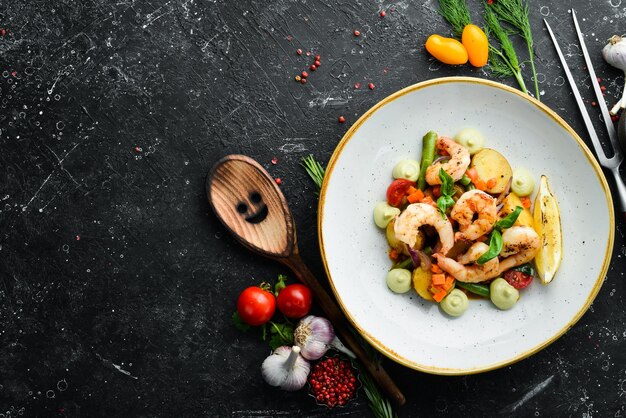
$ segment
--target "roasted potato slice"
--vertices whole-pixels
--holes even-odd
[[[503,192],[512,176],[512,170],[510,165],[506,158],[496,151],[492,149],[485,148],[474,155],[469,166],[475,168],[479,178],[487,183],[491,179],[495,179],[496,183],[493,187],[487,188],[484,190],[489,193],[496,194]]]

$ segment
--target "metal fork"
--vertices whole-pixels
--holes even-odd
[[[572,8],[572,17],[580,44],[595,93],[609,137],[613,151],[613,157],[607,158],[590,118],[574,79],[566,62],[563,54],[548,22],[544,18],[544,21],[557,52],[581,113],[600,165],[611,172],[615,180],[617,191],[617,201],[618,207],[626,222],[626,186],[619,173],[619,168],[624,159],[618,140],[616,131],[612,121],[599,84],[589,56],[579,24],[577,20],[575,11]]]

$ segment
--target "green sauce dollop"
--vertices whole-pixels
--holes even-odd
[[[472,155],[483,149],[484,145],[484,138],[481,132],[473,128],[465,128],[456,134],[454,138],[456,142],[467,148],[470,154]]]
[[[466,294],[462,291],[458,289],[454,289],[440,302],[440,306],[448,315],[456,317],[461,316],[467,309],[469,305],[468,299]]]
[[[393,292],[398,293],[404,293],[408,292],[411,288],[412,280],[412,276],[410,270],[397,268],[389,271],[386,278],[386,282],[388,286]]]
[[[418,161],[409,159],[407,159],[399,162],[395,165],[392,172],[392,176],[396,179],[406,179],[414,182],[418,179],[420,171],[420,165]]]
[[[490,297],[495,306],[502,310],[507,310],[513,307],[519,299],[519,291],[512,286],[505,280],[502,278],[498,278],[490,283]]]
[[[383,201],[384,202],[380,202],[375,206],[373,214],[376,225],[380,228],[386,228],[390,221],[400,214],[400,209],[390,206],[387,202]]]
[[[516,168],[513,172],[511,186],[511,190],[517,195],[521,197],[530,195],[534,188],[534,180],[531,173],[527,169],[523,168]]]

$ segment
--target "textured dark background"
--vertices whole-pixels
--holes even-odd
[[[246,153],[261,162],[281,183],[296,219],[303,256],[318,277],[324,277],[316,236],[316,195],[298,160],[311,152],[325,164],[344,132],[357,117],[382,98],[407,85],[439,76],[464,75],[491,78],[485,71],[441,66],[424,53],[422,44],[429,33],[450,33],[438,15],[435,1],[294,1],[106,0],[62,1],[1,1],[0,7],[0,417],[30,416],[51,417],[190,417],[329,416],[335,414],[315,405],[304,391],[291,394],[267,386],[260,377],[260,365],[269,350],[253,336],[236,331],[229,321],[238,292],[244,287],[288,271],[247,251],[235,242],[210,212],[204,192],[205,173],[219,157],[229,153]],[[399,416],[538,416],[617,417],[626,415],[625,225],[619,217],[613,259],[607,278],[593,306],[573,329],[539,354],[504,369],[463,378],[426,375],[386,361],[385,365],[409,399]],[[626,32],[626,2],[621,0],[583,1],[532,0],[530,10],[535,37],[541,97],[587,139],[581,119],[541,19],[543,15],[553,23],[587,101],[593,100],[568,10],[577,6],[589,47],[611,104],[622,93],[623,74],[601,62],[600,50],[608,36]],[[296,48],[322,54],[322,66],[303,87],[292,77],[311,63],[311,57],[295,55]],[[336,415],[358,417],[370,415],[363,395]],[[481,4],[469,0],[478,21]],[[339,115],[346,116],[346,124],[336,123]]]

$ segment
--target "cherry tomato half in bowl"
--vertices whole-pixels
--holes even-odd
[[[386,195],[388,204],[391,206],[397,207],[401,205],[404,197],[407,193],[409,188],[416,185],[415,183],[409,180],[403,179],[397,179],[392,182],[388,188]]]
[[[512,286],[517,289],[522,289],[526,287],[531,283],[533,279],[533,275],[526,274],[521,271],[513,270],[509,270],[503,274],[503,278]]]
[[[237,304],[237,311],[242,320],[249,325],[254,326],[262,325],[271,319],[276,309],[276,299],[272,293],[257,286],[252,286],[243,290],[238,299]]]
[[[308,287],[301,284],[293,284],[287,286],[279,292],[277,299],[278,308],[287,318],[301,318],[308,314],[312,304],[312,295],[311,291]]]

